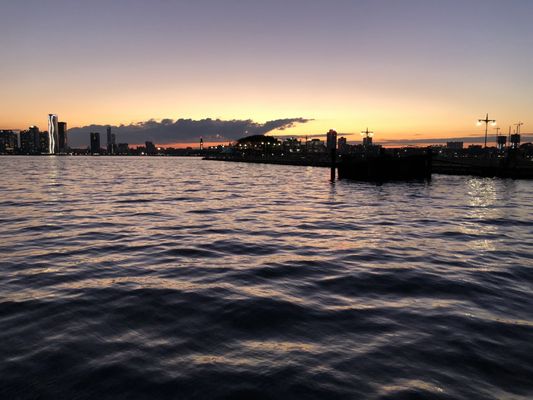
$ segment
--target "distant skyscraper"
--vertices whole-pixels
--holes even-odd
[[[30,126],[27,131],[20,131],[20,152],[23,154],[37,154],[41,152],[41,140],[39,132],[39,128],[35,126]]]
[[[91,132],[90,135],[90,148],[91,154],[99,154],[100,152],[100,133],[98,132]]]
[[[68,148],[67,125],[67,122],[58,122],[58,149],[60,153],[64,153],[67,152]]]
[[[146,153],[146,154],[150,155],[154,155],[157,154],[157,150],[155,146],[152,141],[147,141],[146,143],[145,141]]]
[[[29,128],[29,132],[30,132],[33,138],[32,145],[32,153],[37,153],[37,154],[42,152],[41,147],[41,132],[40,132],[38,127],[36,126],[30,126]]]
[[[40,153],[40,135],[39,128],[35,126],[30,126],[28,130],[20,131],[19,135],[20,137],[20,152],[23,154],[36,154]]]
[[[110,154],[114,154],[116,149],[116,136],[111,131],[111,127],[107,127],[107,153]]]
[[[332,150],[337,148],[337,132],[333,130],[329,130],[327,133],[327,140],[326,145],[328,152],[328,154]]]
[[[348,153],[348,149],[349,149],[347,142],[347,139],[344,137],[340,137],[338,140],[338,146],[339,152],[340,154],[344,154]]]
[[[2,130],[0,133],[0,154],[14,154],[18,146],[18,141],[17,134],[11,130]]]
[[[44,131],[39,133],[39,149],[38,153],[49,154],[50,146],[50,139],[48,131]]]
[[[55,114],[48,114],[48,137],[49,135],[48,142],[48,154],[57,154],[59,151],[58,128],[58,116]]]
[[[34,151],[34,146],[33,137],[32,133],[28,130],[24,130],[26,131],[20,131],[19,135],[20,137],[20,152],[23,154],[32,154]]]

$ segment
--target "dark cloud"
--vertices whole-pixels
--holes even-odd
[[[251,120],[224,120],[207,118],[202,120],[182,119],[175,120],[169,119],[164,119],[160,121],[150,120],[129,125],[111,126],[112,132],[116,134],[117,142],[123,142],[133,144],[137,144],[151,141],[159,145],[174,143],[186,143],[195,142],[202,138],[206,141],[224,141],[235,140],[247,135],[265,134],[275,130],[284,130],[299,124],[309,122],[311,119],[297,118],[290,118],[274,120],[263,123],[258,123]],[[90,132],[100,132],[102,144],[105,142],[105,135],[108,125],[90,125],[69,129],[69,144],[73,147],[88,146]]]

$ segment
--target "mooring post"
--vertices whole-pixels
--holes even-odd
[[[327,139],[326,148],[328,150],[331,157],[330,170],[330,177],[332,182],[334,182],[336,177],[336,159],[337,137],[337,132],[331,128],[326,135]]]
[[[333,183],[334,182],[336,178],[336,150],[337,149],[333,148],[331,150],[331,159],[330,178]]]

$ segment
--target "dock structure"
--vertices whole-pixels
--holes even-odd
[[[323,167],[330,167],[330,180],[341,179],[374,180],[383,181],[387,180],[430,179],[432,174],[468,175],[490,177],[533,179],[533,145],[529,143],[521,145],[520,129],[522,122],[517,122],[513,135],[510,127],[508,137],[500,133],[500,127],[495,128],[496,147],[488,147],[488,124],[495,125],[496,120],[490,119],[487,113],[484,119],[478,119],[478,125],[485,124],[484,145],[471,145],[467,148],[463,148],[463,141],[449,141],[445,146],[390,148],[385,148],[373,142],[374,133],[367,128],[361,132],[362,144],[348,144],[345,137],[341,137],[337,143],[337,131],[331,130],[326,133],[326,143],[317,138],[303,141],[296,138],[290,138],[283,141],[270,136],[258,135],[242,138],[237,142],[216,152],[207,154],[205,159],[210,160]]]

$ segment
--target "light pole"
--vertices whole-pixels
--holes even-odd
[[[497,127],[493,129],[496,131],[496,140],[498,140],[499,134],[500,129],[501,129],[500,127]]]
[[[520,121],[516,124],[514,125],[517,127],[516,130],[516,134],[520,134],[520,127],[524,124]]]
[[[493,120],[489,119],[488,114],[487,112],[485,119],[478,119],[478,125],[482,125],[481,124],[483,121],[485,124],[485,136],[484,145],[485,149],[487,147],[487,143],[488,127],[489,121],[493,127],[496,123],[496,120]]]

